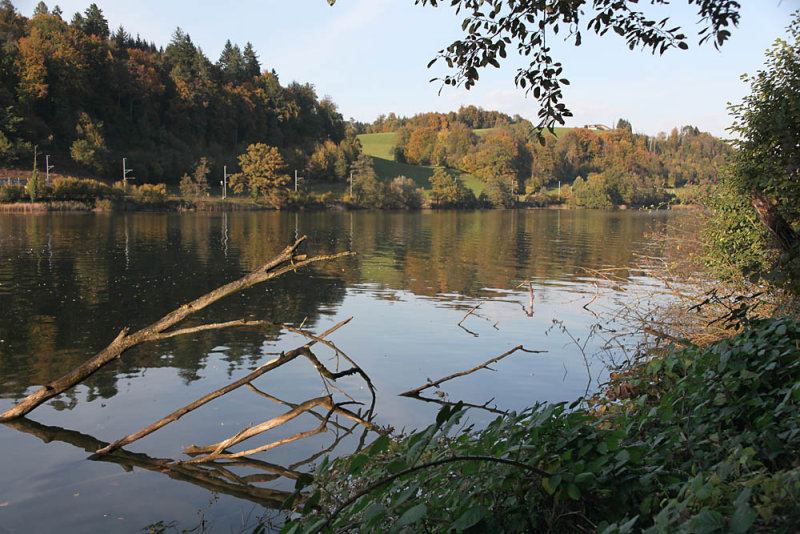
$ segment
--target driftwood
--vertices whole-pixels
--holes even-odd
[[[529,353],[543,353],[548,351],[532,350],[525,349],[522,345],[520,345],[499,356],[489,360],[469,370],[453,374],[435,381],[426,384],[417,388],[401,393],[400,396],[413,397],[417,396],[423,391],[432,387],[437,387],[444,382],[463,376],[470,374],[481,369],[488,368],[489,365],[503,359],[508,356],[518,351],[521,351]]]
[[[523,310],[528,317],[533,317],[533,284],[529,279],[527,282],[523,282],[517,286],[517,290],[518,289],[524,286],[528,286],[528,293],[530,293],[531,299],[531,306],[530,304],[531,309],[526,311],[524,303],[521,305]]]
[[[464,316],[458,323],[457,323],[460,327],[464,321],[471,315],[482,305],[487,301],[484,300],[469,310]]]
[[[132,334],[125,329],[106,347],[89,360],[60,378],[47,384],[27,397],[10,409],[0,415],[0,421],[7,421],[25,415],[43,403],[79,383],[116,358],[120,357],[126,350],[143,343],[214,329],[263,324],[244,320],[205,325],[168,332],[169,329],[193,314],[203,309],[224,297],[254,285],[277,277],[315,262],[329,260],[353,254],[352,252],[346,252],[309,258],[305,255],[296,255],[295,251],[306,237],[303,236],[276,256],[242,278],[227,284],[190,302],[171,312],[152,324]]]

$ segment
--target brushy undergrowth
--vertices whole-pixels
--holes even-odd
[[[521,413],[500,417],[481,430],[461,426],[463,411],[457,406],[443,409],[432,426],[395,440],[383,435],[363,452],[319,465],[315,475],[298,480],[296,496],[287,503],[296,513],[282,533],[318,532],[796,532],[800,527],[800,325],[787,317],[750,322],[738,335],[702,347],[674,348],[615,376],[608,389],[614,393],[587,403],[535,405]]]

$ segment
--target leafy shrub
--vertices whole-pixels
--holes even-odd
[[[702,532],[793,531],[800,522],[800,454],[800,326],[788,318],[754,322],[742,334],[702,347],[690,346],[613,376],[605,402],[596,398],[590,406],[541,405],[499,417],[482,430],[457,430],[463,412],[460,406],[444,406],[433,425],[395,440],[383,435],[363,452],[330,462],[326,458],[317,469],[314,491],[303,502],[303,517],[287,523],[282,533],[347,531],[504,532]],[[304,477],[297,482],[298,491],[288,505],[301,498],[300,489],[311,481]]]
[[[577,205],[589,208],[609,208],[613,206],[608,190],[605,178],[602,174],[592,173],[584,181],[581,177],[577,177],[572,185],[572,189],[573,197]]]
[[[165,184],[143,184],[140,186],[132,186],[130,189],[130,194],[135,201],[146,204],[155,204],[165,202],[167,195]]]
[[[105,184],[96,180],[88,179],[82,179],[70,177],[59,177],[52,180],[52,199],[61,201],[68,200],[86,200],[110,198],[115,196],[112,188]]]
[[[512,191],[512,179],[509,177],[494,177],[487,180],[486,185],[481,195],[483,198],[484,202],[488,202],[491,206],[498,208],[511,208],[515,206],[516,202],[516,198]]]
[[[17,184],[8,184],[0,186],[0,203],[12,203],[24,201],[26,197],[25,187]]]
[[[388,186],[385,194],[384,207],[399,209],[417,209],[421,207],[422,203],[423,195],[422,191],[413,180],[405,176],[396,176]]]
[[[548,192],[546,187],[542,186],[538,191],[532,194],[528,194],[524,199],[526,203],[538,207],[545,207],[561,203],[560,202],[557,193],[552,193]]]
[[[429,180],[432,187],[431,194],[431,199],[436,202],[438,207],[447,208],[471,208],[476,205],[477,200],[473,192],[464,185],[463,181],[453,174],[442,168],[436,168]]]

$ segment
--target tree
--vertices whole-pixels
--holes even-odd
[[[100,173],[105,167],[105,158],[107,151],[105,140],[102,134],[103,122],[95,124],[85,112],[81,112],[76,130],[79,136],[72,144],[70,148],[70,155],[75,162]]]
[[[417,209],[422,206],[423,192],[412,179],[402,175],[394,178],[387,188],[386,195],[385,207],[404,209]]]
[[[276,206],[280,190],[290,183],[290,178],[286,171],[286,166],[283,158],[277,148],[263,143],[250,144],[245,153],[239,156],[238,160],[242,171],[231,176],[230,184],[235,193],[240,193],[249,188],[252,196],[256,198],[260,192],[265,199]]]
[[[107,39],[110,34],[107,20],[105,18],[101,10],[96,4],[92,3],[84,12],[83,25],[81,29],[88,35],[94,35],[103,40]]]
[[[382,183],[378,180],[377,175],[374,169],[372,157],[362,153],[355,162],[352,169],[353,175],[353,179],[352,196],[347,197],[346,200],[360,207],[368,207],[379,208],[383,206],[385,191]]]
[[[446,208],[451,207],[469,208],[474,207],[476,200],[474,193],[455,175],[443,168],[437,168],[429,179],[432,188],[431,193],[431,199],[436,202],[438,206]]]
[[[257,54],[254,49],[253,45],[249,42],[247,42],[242,53],[244,65],[244,73],[246,77],[245,79],[251,79],[261,74],[261,66]]]
[[[189,176],[188,174],[184,174],[180,182],[180,187],[181,195],[185,197],[193,197],[206,196],[209,190],[209,186],[207,178],[210,173],[210,170],[208,158],[202,157],[197,165],[193,176]]]
[[[37,156],[38,158],[37,147],[34,147],[34,157],[33,170],[28,182],[26,186],[27,191],[29,195],[31,202],[36,202],[39,194],[39,185],[40,180],[39,178]]]
[[[42,1],[40,1],[36,6],[34,9],[33,14],[34,17],[40,15],[45,15],[49,14],[49,10],[47,5]]]
[[[731,131],[739,137],[733,143],[735,148],[729,175],[724,182],[724,187],[734,194],[726,196],[740,206],[749,202],[752,209],[733,211],[717,205],[719,214],[728,213],[727,226],[742,229],[742,219],[751,218],[760,220],[766,232],[746,232],[738,246],[742,250],[749,250],[754,246],[760,246],[767,254],[770,249],[780,252],[770,272],[765,274],[774,281],[784,284],[796,293],[800,293],[800,239],[796,230],[800,220],[800,94],[800,13],[796,13],[788,29],[789,40],[779,39],[767,53],[766,68],[755,75],[743,78],[751,84],[751,94],[745,97],[741,103],[730,107],[734,120]],[[766,235],[771,236],[771,243],[766,239]]]
[[[564,29],[568,40],[580,47],[582,40],[582,28],[602,36],[611,30],[625,40],[631,50],[638,47],[661,54],[672,48],[688,49],[687,36],[679,27],[670,27],[668,18],[657,20],[634,8],[639,3],[614,0],[449,0],[457,14],[466,13],[461,26],[466,35],[439,52],[429,65],[442,58],[455,73],[443,77],[443,85],[473,87],[479,78],[479,71],[488,66],[498,67],[513,47],[529,64],[518,69],[515,78],[516,85],[530,93],[539,101],[539,126],[551,128],[573,115],[562,101],[562,86],[568,85],[561,63],[552,57],[548,41]],[[696,10],[704,25],[698,32],[700,43],[713,42],[715,47],[721,46],[730,35],[729,26],[738,24],[740,4],[734,0],[687,0]],[[440,0],[414,0],[416,4],[437,6]],[[653,0],[653,4],[666,4],[665,0]],[[331,6],[337,0],[327,0]]]

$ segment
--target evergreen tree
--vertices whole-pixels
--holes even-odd
[[[251,43],[247,42],[243,51],[244,71],[246,79],[251,79],[261,74],[261,66],[257,55]]]
[[[108,38],[110,34],[107,21],[104,16],[101,9],[93,2],[84,12],[85,16],[82,29],[87,35],[94,35],[104,40]]]

